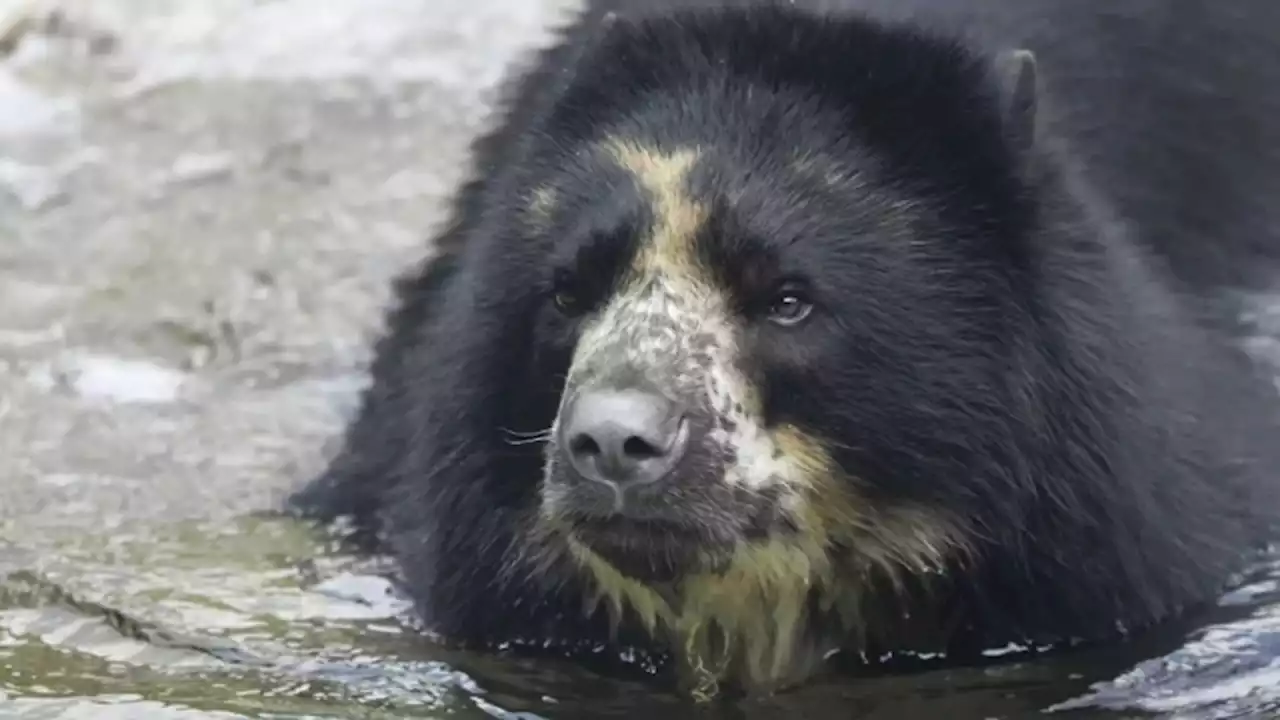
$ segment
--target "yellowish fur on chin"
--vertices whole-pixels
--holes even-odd
[[[670,648],[678,661],[681,683],[696,700],[716,696],[721,682],[731,681],[752,692],[775,690],[804,680],[818,670],[829,651],[855,643],[866,634],[862,606],[868,576],[873,573],[898,585],[905,575],[935,571],[948,559],[965,551],[957,526],[936,513],[902,509],[876,511],[858,503],[854,484],[826,470],[832,467],[820,445],[791,429],[783,429],[774,436],[803,481],[791,484],[786,500],[796,530],[757,541],[742,541],[727,561],[714,564],[717,570],[688,575],[673,583],[653,586],[626,576],[546,514],[539,520],[540,532],[558,538],[573,564],[592,579],[593,594],[584,607],[589,614],[604,603],[615,622],[634,621]],[[810,614],[816,610],[824,615],[821,636],[813,632]]]
[[[668,590],[659,590],[626,576],[574,538],[567,538],[571,556],[593,577],[596,595],[588,605],[590,611],[603,601],[618,620],[630,612],[651,634],[666,641],[680,662],[681,679],[695,698],[706,699],[716,695],[720,681],[731,677],[752,688],[775,687],[809,674],[816,659],[806,649],[804,632],[810,594],[815,588],[820,594],[834,586],[830,561],[816,544],[771,540],[742,544],[721,572],[689,575]]]

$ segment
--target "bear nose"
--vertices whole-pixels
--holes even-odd
[[[620,487],[628,485],[652,483],[666,475],[682,457],[687,447],[689,434],[688,423],[678,405],[659,394],[642,389],[586,391],[575,399],[561,428],[561,434],[572,466],[583,478]]]

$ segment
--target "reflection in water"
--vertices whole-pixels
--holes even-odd
[[[441,663],[407,660],[397,664],[395,648],[405,637],[398,617],[405,609],[373,566],[345,568],[336,560],[317,565],[307,559],[323,551],[299,527],[287,522],[246,520],[226,526],[176,525],[167,534],[125,539],[92,537],[60,547],[56,563],[38,563],[43,571],[15,570],[0,585],[0,692],[27,699],[136,697],[177,707],[235,712],[251,718],[267,712],[301,716],[345,712],[354,705],[395,704],[395,716],[425,716],[459,703],[457,688],[466,686],[465,679]],[[306,582],[322,571],[329,579],[306,590]]]
[[[779,698],[695,709],[648,686],[567,664],[512,660],[447,651],[417,632],[377,562],[342,557],[294,522],[252,516],[313,471],[350,406],[389,276],[415,257],[460,169],[489,85],[568,0],[326,0],[324,14],[309,0],[0,0],[0,78],[0,645],[0,716],[32,719],[391,718],[686,718],[1021,718],[1059,702],[1064,717],[1119,718],[1144,710],[1185,718],[1267,717],[1280,711],[1280,563],[1261,566],[1187,644],[1175,635],[1126,649],[815,685]],[[1273,297],[1254,317],[1262,356],[1279,356],[1280,306]]]
[[[469,655],[435,646],[414,628],[409,609],[387,578],[390,568],[377,559],[347,558],[321,545],[308,529],[286,519],[249,518],[227,524],[180,523],[138,538],[83,536],[61,546],[54,563],[5,552],[7,574],[0,586],[0,688],[27,717],[103,716],[107,701],[131,717],[278,717],[346,717],[358,707],[362,717],[448,717],[646,718],[660,712],[665,717],[773,718],[785,714],[819,718],[953,718],[1022,717],[1058,703],[1067,717],[1120,718],[1102,709],[1189,712],[1185,717],[1251,717],[1280,701],[1280,559],[1261,564],[1184,645],[1179,637],[1156,638],[1129,648],[1087,651],[1026,662],[1005,662],[981,668],[944,669],[856,680],[832,679],[774,698],[695,708],[649,684],[598,675],[572,663]],[[1089,693],[1091,683],[1121,676]]]

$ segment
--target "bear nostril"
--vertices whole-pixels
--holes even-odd
[[[664,451],[648,441],[638,436],[631,436],[625,440],[623,447],[623,451],[626,456],[630,458],[641,459],[646,459],[658,457],[664,455]]]
[[[580,433],[573,437],[569,444],[569,449],[572,454],[576,456],[599,456],[601,453],[601,448],[595,439],[588,434],[584,433]]]

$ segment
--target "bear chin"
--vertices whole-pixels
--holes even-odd
[[[714,480],[677,480],[672,483],[677,488],[661,495],[662,502],[637,503],[632,495],[598,483],[565,482],[553,476],[545,480],[539,520],[544,533],[555,536],[555,541],[565,542],[578,553],[588,553],[605,562],[622,575],[650,585],[672,585],[689,576],[722,573],[738,551],[754,543],[784,540],[795,532],[795,524],[773,496],[726,492],[706,494],[700,502],[681,505],[680,486],[708,487]]]

